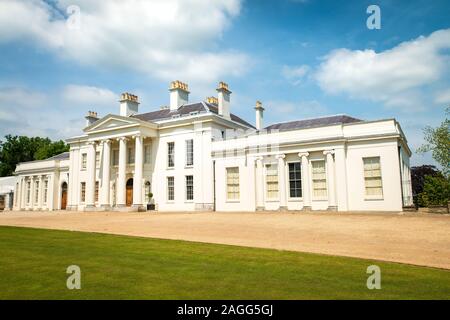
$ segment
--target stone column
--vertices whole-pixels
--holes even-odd
[[[326,157],[327,178],[328,194],[328,210],[332,211],[336,211],[337,210],[336,201],[335,180],[335,168],[333,154],[334,154],[334,150],[326,150],[322,153],[327,156]]]
[[[34,210],[35,206],[35,197],[36,179],[33,175],[30,179],[31,184],[30,199],[30,209],[33,210]]]
[[[263,162],[262,164],[263,157],[258,157],[255,159],[256,165],[256,173],[255,180],[256,185],[255,189],[256,193],[256,209],[257,211],[261,211],[265,209],[264,206],[264,188],[263,183],[264,185],[263,172]]]
[[[74,150],[70,148],[69,157],[69,173],[68,178],[69,176],[68,183],[68,190],[67,195],[68,199],[67,210],[72,210],[73,204],[74,206],[74,201],[71,190],[73,190],[74,186],[74,160],[75,162],[74,155]],[[48,208],[48,204],[47,202],[47,206]]]
[[[54,210],[55,208],[55,190],[56,186],[55,185],[56,175],[57,174],[53,173],[48,176],[48,193],[47,206],[49,210]]]
[[[96,174],[95,176],[96,170],[96,153],[95,142],[88,142],[87,163],[87,171],[86,190],[86,194],[85,205],[86,209],[91,209],[95,207],[95,190]]]
[[[143,173],[143,136],[141,135],[134,136],[135,140],[135,164],[133,182],[133,207],[137,209],[141,208],[143,205],[142,197]]]
[[[310,184],[309,163],[308,159],[309,153],[307,152],[303,152],[298,154],[298,155],[301,159],[301,170],[302,188],[303,206],[303,210],[311,210],[311,191]]]
[[[287,210],[287,206],[286,187],[285,164],[285,154],[281,154],[276,156],[278,160],[278,180],[279,196],[280,208],[279,206],[280,211],[282,211]]]
[[[21,195],[20,199],[21,203],[20,205],[20,209],[23,210],[26,208],[26,203],[27,181],[25,177],[22,177]]]
[[[110,201],[110,166],[111,160],[110,156],[111,152],[111,140],[103,140],[102,143],[103,150],[102,155],[103,158],[102,163],[102,178],[100,182],[101,184],[101,207],[105,209],[105,210],[109,210],[111,206]]]
[[[126,160],[127,150],[127,137],[122,137],[117,140],[119,140],[119,159],[118,178],[116,188],[116,198],[117,196],[116,205],[118,207],[126,207],[126,166],[127,158]]]
[[[40,176],[38,178],[39,183],[38,198],[38,209],[41,210],[42,210],[43,204],[43,178],[44,177]]]

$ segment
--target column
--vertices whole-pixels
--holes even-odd
[[[347,173],[346,156],[346,152],[345,145],[334,148],[334,153],[335,183],[336,197],[336,204],[340,212],[341,211],[348,211],[348,194]]]
[[[55,177],[56,177],[55,173],[53,173],[48,176],[48,185],[47,206],[50,211],[54,210],[55,209]],[[70,188],[68,185],[69,190],[70,192]],[[56,188],[57,191],[59,189],[57,188]]]
[[[68,183],[68,191],[67,198],[68,196],[67,210],[72,210],[73,202],[74,202],[73,199],[71,190],[73,190],[74,180],[73,182],[74,174],[74,153],[73,149],[70,149],[69,154],[69,169],[68,178],[69,176]]]
[[[23,210],[25,209],[26,205],[26,195],[27,189],[26,191],[27,185],[27,181],[25,177],[22,177],[21,195],[20,200],[20,209]]]
[[[255,159],[256,165],[256,174],[255,178],[256,184],[255,188],[256,194],[256,209],[257,211],[261,211],[265,209],[264,204],[264,190],[263,183],[264,185],[263,172],[263,157],[258,157]]]
[[[127,137],[122,137],[117,140],[119,140],[119,159],[118,178],[116,188],[116,198],[117,196],[116,205],[118,207],[126,207],[126,167],[127,141]]]
[[[41,210],[42,210],[43,204],[43,178],[44,177],[40,176],[38,178],[39,183],[38,198],[38,209]]]
[[[282,211],[287,209],[286,187],[285,166],[285,154],[281,154],[276,156],[278,160],[278,179],[279,195],[280,205],[279,209]]]
[[[16,210],[20,210],[22,205],[21,206],[22,192],[23,178],[20,178],[19,180],[19,184],[16,192],[14,196],[15,198],[16,204],[15,208]]]
[[[111,208],[110,201],[110,166],[111,160],[110,156],[111,152],[111,140],[103,140],[102,143],[102,149],[103,147],[102,156],[103,157],[102,164],[102,169],[101,190],[101,207],[107,210]]]
[[[36,179],[33,175],[30,179],[31,184],[30,199],[30,209],[33,210],[34,210],[35,200],[35,193],[36,183]]]
[[[303,210],[311,210],[311,191],[310,184],[309,163],[308,159],[309,153],[307,152],[303,152],[298,154],[298,155],[301,159],[301,170],[302,188],[303,206]]]
[[[327,169],[326,171],[327,175],[328,197],[328,210],[335,211],[337,210],[336,202],[335,181],[335,169],[333,156],[334,152],[334,150],[326,150],[322,153],[327,156],[326,157],[326,165]]]
[[[88,142],[87,163],[87,167],[86,190],[86,198],[85,200],[86,208],[95,208],[95,185],[96,161],[96,155],[95,142]]]
[[[134,136],[135,140],[135,164],[133,182],[133,207],[139,209],[143,204],[142,198],[143,172],[143,136],[141,135]]]

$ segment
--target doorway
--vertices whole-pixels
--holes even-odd
[[[129,207],[132,205],[133,201],[133,178],[131,178],[127,180],[126,187],[126,206]]]
[[[67,184],[65,181],[61,186],[61,210],[66,210],[67,206]]]

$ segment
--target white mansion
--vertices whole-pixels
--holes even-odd
[[[260,101],[256,103],[256,127],[230,112],[230,89],[222,81],[217,88],[218,96],[194,103],[188,101],[188,85],[176,80],[170,84],[170,106],[149,113],[139,113],[138,96],[126,93],[121,96],[119,114],[110,114],[98,119],[96,112],[89,112],[83,134],[69,139],[70,151],[45,160],[20,163],[16,170],[17,180],[13,205],[13,210],[55,210],[60,209],[90,211],[99,210],[145,210],[150,202],[158,211],[236,211],[281,210],[399,211],[412,204],[409,162],[411,152],[398,122],[394,119],[364,121],[344,115],[339,115],[273,124],[263,128],[263,107]]]

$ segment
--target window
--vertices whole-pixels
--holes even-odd
[[[39,202],[39,181],[35,181],[35,189],[34,202],[37,203]]]
[[[226,169],[227,177],[227,199],[230,200],[239,200],[239,194],[240,196],[239,189],[239,168],[237,167],[231,167],[233,168],[228,168]]]
[[[119,151],[120,150],[113,150],[112,164],[113,166],[117,166],[118,165]]]
[[[95,201],[98,202],[99,198],[99,183],[100,182],[96,181],[95,186]]]
[[[365,192],[366,196],[383,196],[382,189],[382,182],[380,162],[380,157],[372,157],[370,158],[363,158],[364,168]]]
[[[46,204],[47,204],[48,192],[48,180],[45,180],[44,183],[44,188],[43,203]]]
[[[174,177],[167,177],[167,193],[169,202],[174,200]]]
[[[134,148],[130,147],[129,149],[128,147],[128,162],[129,164],[133,164],[135,161],[135,159]]]
[[[319,161],[313,161],[311,162],[312,166],[312,174],[313,192],[313,196],[317,198],[323,198],[327,196],[326,175],[325,167],[325,163],[324,159]]]
[[[266,165],[266,190],[267,198],[272,199],[278,198],[278,174],[277,165],[275,164],[268,164],[270,165]]]
[[[85,182],[81,182],[81,202],[85,202],[86,190],[86,184]]]
[[[27,204],[30,204],[31,198],[31,183],[29,180],[27,183],[27,199],[26,197],[27,201],[26,200]]]
[[[175,142],[169,142],[168,145],[168,167],[170,168],[174,167],[175,156],[174,143]]]
[[[302,197],[301,175],[301,164],[300,162],[297,162],[293,163],[289,163],[289,179],[290,197],[293,198],[298,198]]]
[[[88,154],[84,153],[82,155],[82,170],[86,170],[87,162],[87,155]]]
[[[151,146],[149,145],[145,145],[144,148],[144,163],[146,164],[150,164],[151,162]]]
[[[100,166],[100,153],[98,150],[95,155],[96,168],[99,168]]]
[[[186,176],[186,200],[192,200],[194,199],[193,188],[193,177],[191,174],[190,176]]]
[[[193,141],[191,138],[190,140],[186,140],[186,166],[193,166],[193,160],[194,162],[193,155]]]

